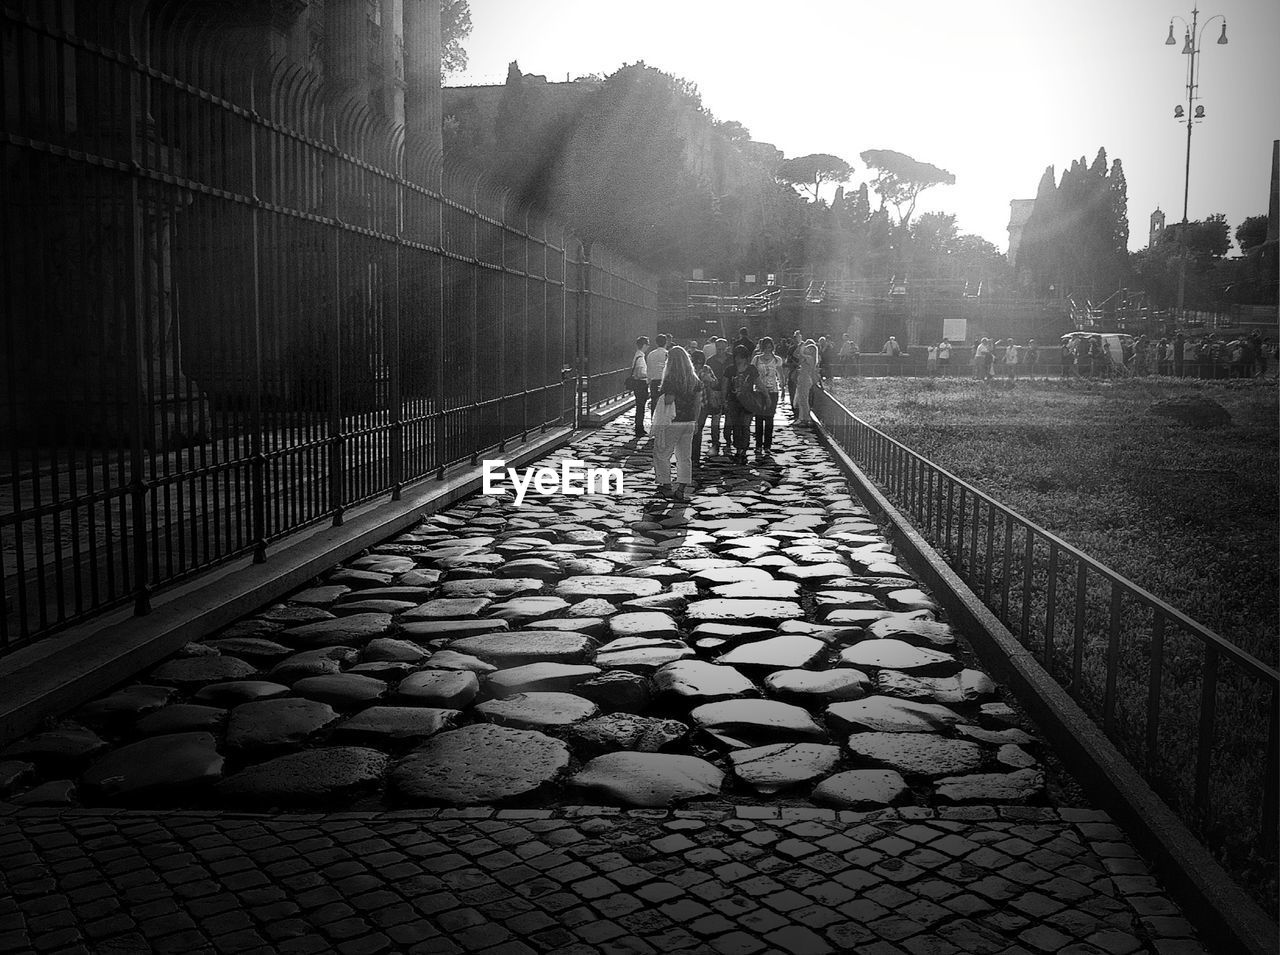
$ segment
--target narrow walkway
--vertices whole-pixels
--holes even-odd
[[[636,448],[629,414],[546,459],[625,468],[625,495],[478,497],[462,502],[275,606],[160,664],[145,677],[0,753],[0,903],[0,952],[546,952],[1189,953],[1205,951],[1108,816],[1081,803],[1076,786],[908,574],[813,435],[791,429],[780,412],[773,459],[742,470],[714,460],[689,506],[654,497],[647,442]]]

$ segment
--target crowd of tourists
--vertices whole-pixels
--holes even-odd
[[[1180,331],[1173,336],[1153,339],[1148,336],[1111,336],[1113,343],[1100,334],[1079,333],[1065,336],[1057,346],[1039,346],[1034,338],[1023,344],[1010,339],[983,338],[973,347],[972,372],[974,379],[991,380],[1001,376],[1011,382],[1019,377],[1058,374],[1062,377],[1107,378],[1158,375],[1180,377],[1220,377],[1245,378],[1266,376],[1269,356],[1275,354],[1275,344],[1255,333],[1224,342],[1215,333],[1193,339]],[[954,347],[945,339],[927,349],[928,374],[946,374]]]
[[[649,411],[655,474],[660,495],[687,502],[702,464],[704,437],[709,445],[709,456],[721,456],[738,465],[746,465],[750,451],[758,463],[772,454],[775,417],[781,401],[791,415],[793,428],[812,427],[811,393],[823,387],[824,374],[828,379],[840,350],[825,338],[806,339],[799,330],[779,343],[768,336],[753,341],[744,326],[734,341],[714,337],[681,345],[665,334],[656,334],[652,348],[647,337],[638,337],[627,384],[636,397],[634,434],[637,441],[646,434],[644,418]],[[674,483],[671,471],[672,456],[676,462]]]

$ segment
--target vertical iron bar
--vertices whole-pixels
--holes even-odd
[[[1079,699],[1082,695],[1082,689],[1080,685],[1083,659],[1085,627],[1087,566],[1082,559],[1077,558],[1077,575],[1075,599],[1075,616],[1071,691]]]
[[[1052,675],[1054,671],[1053,658],[1055,630],[1058,547],[1055,542],[1051,542],[1049,552],[1044,641],[1044,666]]]
[[[992,570],[994,562],[993,548],[995,533],[995,508],[989,504],[987,510],[987,520],[984,567],[983,601],[989,605],[991,601]]]
[[[328,388],[328,430],[330,493],[329,507],[333,526],[341,526],[343,522],[344,478],[343,429],[341,413],[342,376],[341,372],[342,328],[342,235],[341,208],[338,194],[341,187],[341,159],[338,150],[337,121],[336,117],[330,121],[331,149],[326,166],[326,198],[329,205],[329,232],[332,239],[332,298],[328,318],[330,336]]]
[[[976,493],[972,496],[973,500],[973,515],[969,546],[969,581],[976,586],[978,579],[978,540],[980,532],[981,512],[983,500]]]
[[[1115,729],[1115,720],[1116,690],[1120,651],[1120,635],[1122,600],[1122,591],[1120,585],[1113,581],[1111,587],[1111,594],[1105,684],[1103,703],[1103,729],[1109,735],[1113,734]]]
[[[1001,604],[1000,616],[1006,623],[1010,620],[1009,607],[1009,600],[1012,574],[1011,561],[1013,526],[1013,517],[1006,513],[1004,517],[1005,535],[1002,559]]]
[[[1149,778],[1154,777],[1156,773],[1159,739],[1159,729],[1161,705],[1161,691],[1164,649],[1165,616],[1158,607],[1154,611],[1150,653],[1146,730],[1146,767]]]
[[[130,284],[127,321],[129,347],[128,376],[131,407],[129,416],[130,458],[130,479],[128,488],[132,512],[134,613],[140,615],[148,613],[150,609],[147,558],[146,482],[145,477],[143,434],[148,421],[142,364],[146,359],[146,331],[144,324],[147,306],[142,275],[145,259],[140,188],[143,165],[142,147],[138,128],[143,118],[141,101],[143,81],[139,58],[137,8],[130,8],[127,27],[130,54],[128,99],[126,117],[131,167],[126,215],[129,240],[127,247],[127,279]]]
[[[403,446],[404,442],[401,326],[402,316],[401,280],[402,276],[402,258],[404,254],[403,214],[405,185],[402,150],[395,150],[393,177],[390,181],[394,194],[393,212],[394,218],[393,228],[394,240],[388,307],[390,327],[388,332],[389,420],[390,487],[392,500],[400,500],[404,481],[404,465]]]
[[[1033,597],[1034,567],[1034,549],[1035,535],[1033,529],[1028,525],[1026,529],[1026,534],[1023,561],[1023,578],[1020,639],[1025,645],[1031,637],[1030,620]]]
[[[256,70],[251,70],[248,82],[249,113],[246,120],[249,132],[248,164],[251,204],[250,213],[252,285],[251,290],[251,339],[253,382],[250,400],[250,456],[251,478],[250,488],[253,549],[253,562],[261,563],[266,561],[266,506],[264,438],[264,427],[262,411],[263,385],[261,258],[262,254],[262,235],[261,200],[258,189],[259,136],[256,106]]]
[[[1277,826],[1280,809],[1278,794],[1280,787],[1280,685],[1272,684],[1269,709],[1267,752],[1263,786],[1261,836],[1264,858],[1275,860],[1277,853]]]
[[[1194,804],[1202,825],[1208,823],[1210,812],[1209,800],[1210,792],[1210,775],[1216,712],[1217,678],[1219,651],[1214,644],[1205,644],[1205,656],[1203,669],[1196,759]]]

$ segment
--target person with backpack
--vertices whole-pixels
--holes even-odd
[[[669,352],[662,380],[659,384],[652,422],[653,436],[653,461],[659,494],[681,501],[689,500],[688,492],[692,486],[692,439],[702,400],[702,384],[694,370],[688,353],[682,346],[673,346]],[[672,487],[671,458],[674,452],[676,460],[676,486]]]
[[[755,391],[759,376],[758,370],[751,362],[751,352],[745,344],[739,343],[732,346],[733,365],[726,367],[722,382],[722,388],[724,413],[732,434],[733,452],[733,462],[746,465],[749,443],[749,422],[753,414],[762,404]]]

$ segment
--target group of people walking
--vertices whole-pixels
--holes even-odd
[[[653,459],[659,494],[678,500],[688,500],[700,462],[705,431],[713,456],[723,453],[739,466],[747,464],[754,422],[754,459],[759,462],[772,453],[774,418],[784,395],[797,427],[811,427],[810,395],[813,388],[822,388],[819,344],[796,331],[779,346],[770,336],[753,341],[744,326],[732,343],[723,338],[711,338],[702,344],[692,340],[687,347],[672,342],[666,334],[656,335],[652,349],[646,336],[637,339],[628,381],[636,399],[634,433],[637,440],[645,435],[645,410],[650,411],[653,442]],[[674,454],[677,474],[672,482],[671,461]]]

